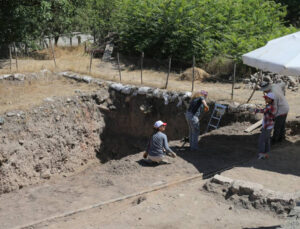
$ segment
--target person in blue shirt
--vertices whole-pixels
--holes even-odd
[[[155,122],[154,127],[154,132],[149,141],[147,147],[146,151],[143,157],[148,159],[151,162],[162,163],[167,161],[164,158],[166,154],[171,157],[176,157],[176,154],[169,148],[166,134],[163,133],[165,130],[167,123],[165,123],[160,120]]]
[[[203,90],[193,93],[190,104],[187,111],[185,115],[188,124],[189,130],[189,136],[190,150],[195,151],[199,149],[198,144],[198,139],[200,132],[199,117],[203,110],[208,113],[209,109],[209,108],[205,100],[208,96],[208,92],[207,92]]]

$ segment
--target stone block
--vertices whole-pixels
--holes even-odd
[[[211,182],[218,184],[225,185],[230,185],[233,181],[232,179],[224,176],[219,175],[215,175],[212,179]]]

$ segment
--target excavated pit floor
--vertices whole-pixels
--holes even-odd
[[[112,160],[104,164],[95,163],[84,170],[70,176],[52,178],[42,184],[32,186],[0,196],[0,216],[1,228],[16,228],[37,223],[46,219],[72,211],[94,205],[98,203],[134,193],[169,182],[199,174],[207,174],[246,160],[251,160],[240,167],[236,167],[223,173],[234,178],[247,179],[262,183],[272,189],[286,191],[298,190],[300,182],[299,171],[297,167],[299,160],[299,143],[297,136],[289,137],[289,141],[281,145],[274,147],[274,155],[267,161],[255,161],[258,131],[247,135],[243,131],[250,123],[235,123],[203,135],[200,141],[201,150],[197,152],[190,152],[186,147],[180,148],[182,143],[178,141],[173,141],[169,144],[177,151],[178,157],[170,160],[171,164],[156,166],[148,166],[142,162],[142,152],[138,154],[127,156],[119,160]],[[208,228],[223,228],[221,225],[228,225],[224,228],[250,228],[257,226],[269,226],[275,223],[281,224],[282,220],[274,216],[237,208],[227,216],[223,209],[233,209],[231,204],[203,192],[202,186],[204,182],[200,180],[186,186],[175,186],[155,194],[150,194],[149,198],[141,204],[128,204],[126,200],[123,205],[113,204],[105,207],[103,211],[99,208],[89,210],[91,214],[83,212],[66,217],[40,223],[31,228],[98,228],[104,226],[108,228],[124,228],[138,225],[142,228],[153,227],[163,228],[168,227],[174,227],[187,224],[191,228],[196,225],[202,225],[197,218],[200,213],[200,219],[206,219],[204,225]],[[141,207],[147,205],[148,213],[155,212],[155,216],[150,221],[146,213],[141,213]],[[186,209],[185,215],[176,207]],[[181,219],[180,223],[175,219],[176,215]],[[195,211],[191,212],[188,206],[192,206]],[[89,222],[90,217],[98,218]],[[170,204],[175,197],[176,203]],[[152,209],[153,204],[159,207]],[[116,215],[121,216],[116,221]],[[281,183],[287,188],[283,189]],[[169,214],[175,214],[169,218]],[[235,214],[239,215],[237,220]],[[192,186],[192,190],[187,190]]]

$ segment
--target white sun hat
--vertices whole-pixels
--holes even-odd
[[[165,123],[160,120],[158,121],[156,121],[154,125],[154,128],[158,128],[162,126],[166,126],[168,124],[166,123]]]

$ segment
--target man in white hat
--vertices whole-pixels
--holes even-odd
[[[266,93],[272,92],[275,96],[274,101],[274,105],[276,110],[275,117],[275,121],[274,130],[272,138],[272,144],[274,144],[280,142],[285,139],[285,124],[286,120],[289,110],[289,106],[287,101],[285,97],[285,83],[273,84],[263,81],[260,86],[261,88],[260,90]]]

